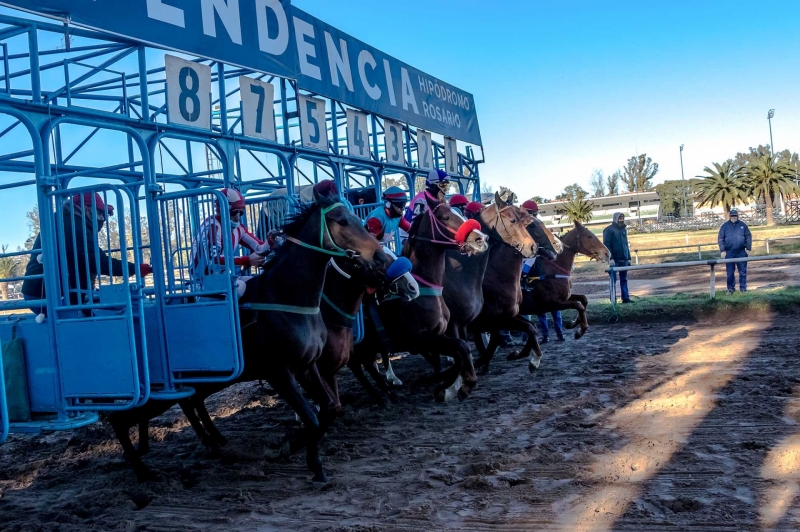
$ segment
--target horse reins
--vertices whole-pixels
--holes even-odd
[[[455,239],[448,236],[444,231],[445,230],[455,235],[457,231],[446,226],[437,219],[434,214],[436,210],[445,204],[444,202],[440,202],[433,208],[428,207],[426,210],[431,224],[431,229],[432,237],[430,238],[419,237],[418,235],[409,236],[410,239],[444,245],[453,245],[459,247],[461,246]],[[426,197],[437,201],[427,190],[425,193]],[[446,239],[444,240],[438,240],[439,237]],[[439,236],[435,235],[438,231]]]
[[[524,247],[524,243],[516,241],[512,236],[512,243],[509,243],[504,240],[497,230],[498,220],[502,224],[505,231],[511,237],[511,233],[509,232],[501,213],[512,207],[512,205],[508,205],[500,209],[496,202],[494,205],[497,216],[491,231],[499,237],[500,242],[513,248],[518,252],[521,252]]]

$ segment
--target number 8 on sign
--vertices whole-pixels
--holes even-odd
[[[210,101],[211,97],[211,68],[207,65],[193,62],[165,54],[165,67],[167,94],[168,119],[169,123],[211,130],[211,125]]]
[[[348,155],[363,158],[370,158],[370,148],[368,128],[367,123],[368,115],[348,108],[346,111],[347,129],[348,143]]]

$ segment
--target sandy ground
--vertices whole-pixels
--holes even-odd
[[[699,267],[674,269],[660,268],[649,270],[630,271],[628,275],[629,290],[633,296],[672,295],[680,292],[690,294],[709,294],[710,286],[710,267]],[[748,290],[757,290],[788,286],[800,286],[800,261],[796,260],[754,262],[748,265]],[[573,277],[573,292],[584,294],[591,299],[608,299],[609,275],[601,272],[587,272],[583,273],[579,271]],[[723,293],[726,289],[726,273],[724,264],[716,266],[716,290]],[[736,276],[738,289],[738,272]]]
[[[343,379],[347,411],[323,442],[324,461],[332,480],[326,487],[313,486],[301,455],[284,462],[276,459],[281,441],[295,425],[289,409],[256,384],[239,386],[216,397],[212,405],[220,428],[232,441],[219,456],[204,451],[181,416],[172,410],[150,429],[155,443],[146,463],[163,475],[162,481],[138,484],[124,461],[108,426],[100,424],[74,432],[37,436],[14,435],[0,450],[0,529],[18,531],[344,531],[352,532],[473,530],[499,531],[800,530],[800,391],[797,316],[761,315],[666,323],[593,326],[583,339],[547,344],[541,369],[531,376],[524,362],[507,362],[502,355],[466,402],[433,403],[429,386],[418,382],[429,371],[421,358],[409,357],[396,361],[396,373],[407,382],[395,403],[384,410],[369,405],[346,370]]]

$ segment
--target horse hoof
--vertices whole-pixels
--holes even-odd
[[[220,434],[217,434],[212,436],[216,444],[217,444],[222,447],[227,446],[229,442],[227,438]]]
[[[461,386],[458,391],[458,397],[459,401],[463,401],[468,398],[471,393],[473,386],[470,386],[466,384],[462,386]]]
[[[434,393],[434,398],[437,403],[441,403],[445,402],[446,396],[446,392],[445,388],[440,390],[435,390]]]
[[[531,373],[534,373],[539,367],[541,362],[541,358],[532,357],[529,362],[529,364],[528,368]]]
[[[519,350],[514,350],[507,356],[507,360],[510,361],[515,361],[524,358],[523,354],[522,356]]]
[[[586,329],[583,329],[575,331],[574,336],[574,337],[576,340],[581,338],[586,332]]]
[[[452,385],[445,389],[445,402],[450,401],[455,398],[459,396],[459,391],[464,383],[463,378],[460,374]]]
[[[320,470],[314,474],[312,481],[315,484],[319,484],[323,486],[328,484],[329,480],[327,476],[324,472],[325,471]]]

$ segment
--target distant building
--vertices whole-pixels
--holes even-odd
[[[633,193],[611,196],[591,198],[585,198],[593,207],[593,217],[588,225],[596,225],[601,224],[606,225],[611,222],[615,212],[623,212],[627,220],[642,219],[658,219],[660,215],[660,199],[658,193],[654,191],[649,192]],[[539,217],[547,226],[559,228],[572,225],[566,218],[564,209],[565,201],[555,201],[553,202],[539,204]]]

